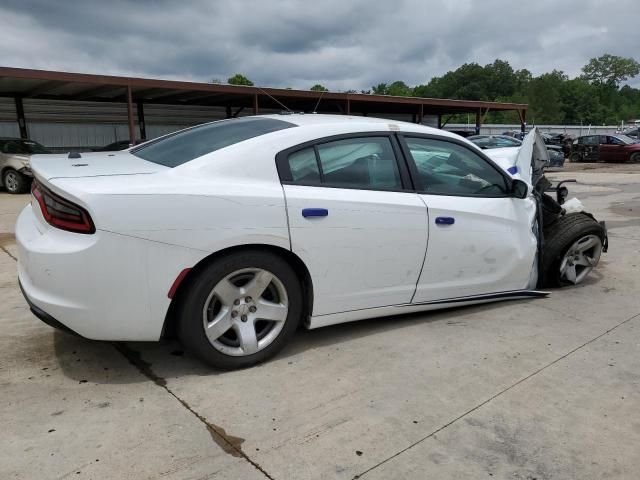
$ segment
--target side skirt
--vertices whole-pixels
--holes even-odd
[[[364,319],[442,309],[454,307],[508,300],[532,298],[542,298],[548,296],[549,292],[534,290],[518,290],[513,291],[454,298],[438,300],[414,304],[404,304],[349,311],[311,317],[308,328],[313,329],[331,325]]]

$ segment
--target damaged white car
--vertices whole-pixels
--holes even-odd
[[[585,213],[565,214],[561,204],[567,189],[558,189],[558,202],[543,193],[548,186],[539,167],[546,161],[546,149],[533,131],[518,152],[493,159],[473,144],[453,134],[419,125],[372,118],[299,114],[250,117],[215,122],[187,129],[121,152],[41,159],[33,156],[31,163],[35,176],[31,204],[20,214],[16,228],[21,288],[35,315],[50,324],[92,339],[150,341],[175,332],[190,351],[218,369],[249,366],[272,356],[291,339],[299,325],[314,328],[353,320],[493,301],[544,295],[537,287],[581,282],[598,261],[607,239],[604,226]]]

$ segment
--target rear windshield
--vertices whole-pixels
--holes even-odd
[[[201,156],[248,139],[296,126],[292,123],[270,118],[260,118],[252,117],[223,120],[194,127],[162,138],[144,145],[132,150],[131,153],[145,160],[169,167],[176,167]]]

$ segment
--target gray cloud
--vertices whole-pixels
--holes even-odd
[[[488,63],[497,58],[508,60],[514,68],[526,68],[536,74],[557,69],[575,77],[588,59],[606,53],[640,58],[640,31],[637,27],[636,1],[618,0],[613,9],[610,2],[601,0],[541,0],[526,3],[501,0],[474,1],[470,0],[397,0],[393,2],[372,2],[364,0],[321,0],[310,2],[301,0],[165,1],[69,1],[5,0],[0,7],[4,27],[0,31],[0,64],[7,66],[195,80],[225,79],[237,71],[243,73],[260,85],[305,88],[319,82],[334,90],[368,88],[373,84],[401,79],[414,86],[467,62]]]

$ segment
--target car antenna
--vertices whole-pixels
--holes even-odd
[[[326,91],[322,91],[314,108],[312,112],[314,114],[318,113],[317,112],[317,109],[323,96],[325,92]]]
[[[257,87],[259,90],[276,102],[287,110],[287,112],[291,113],[295,113],[294,112],[281,102],[271,95],[261,88],[259,87]]]

